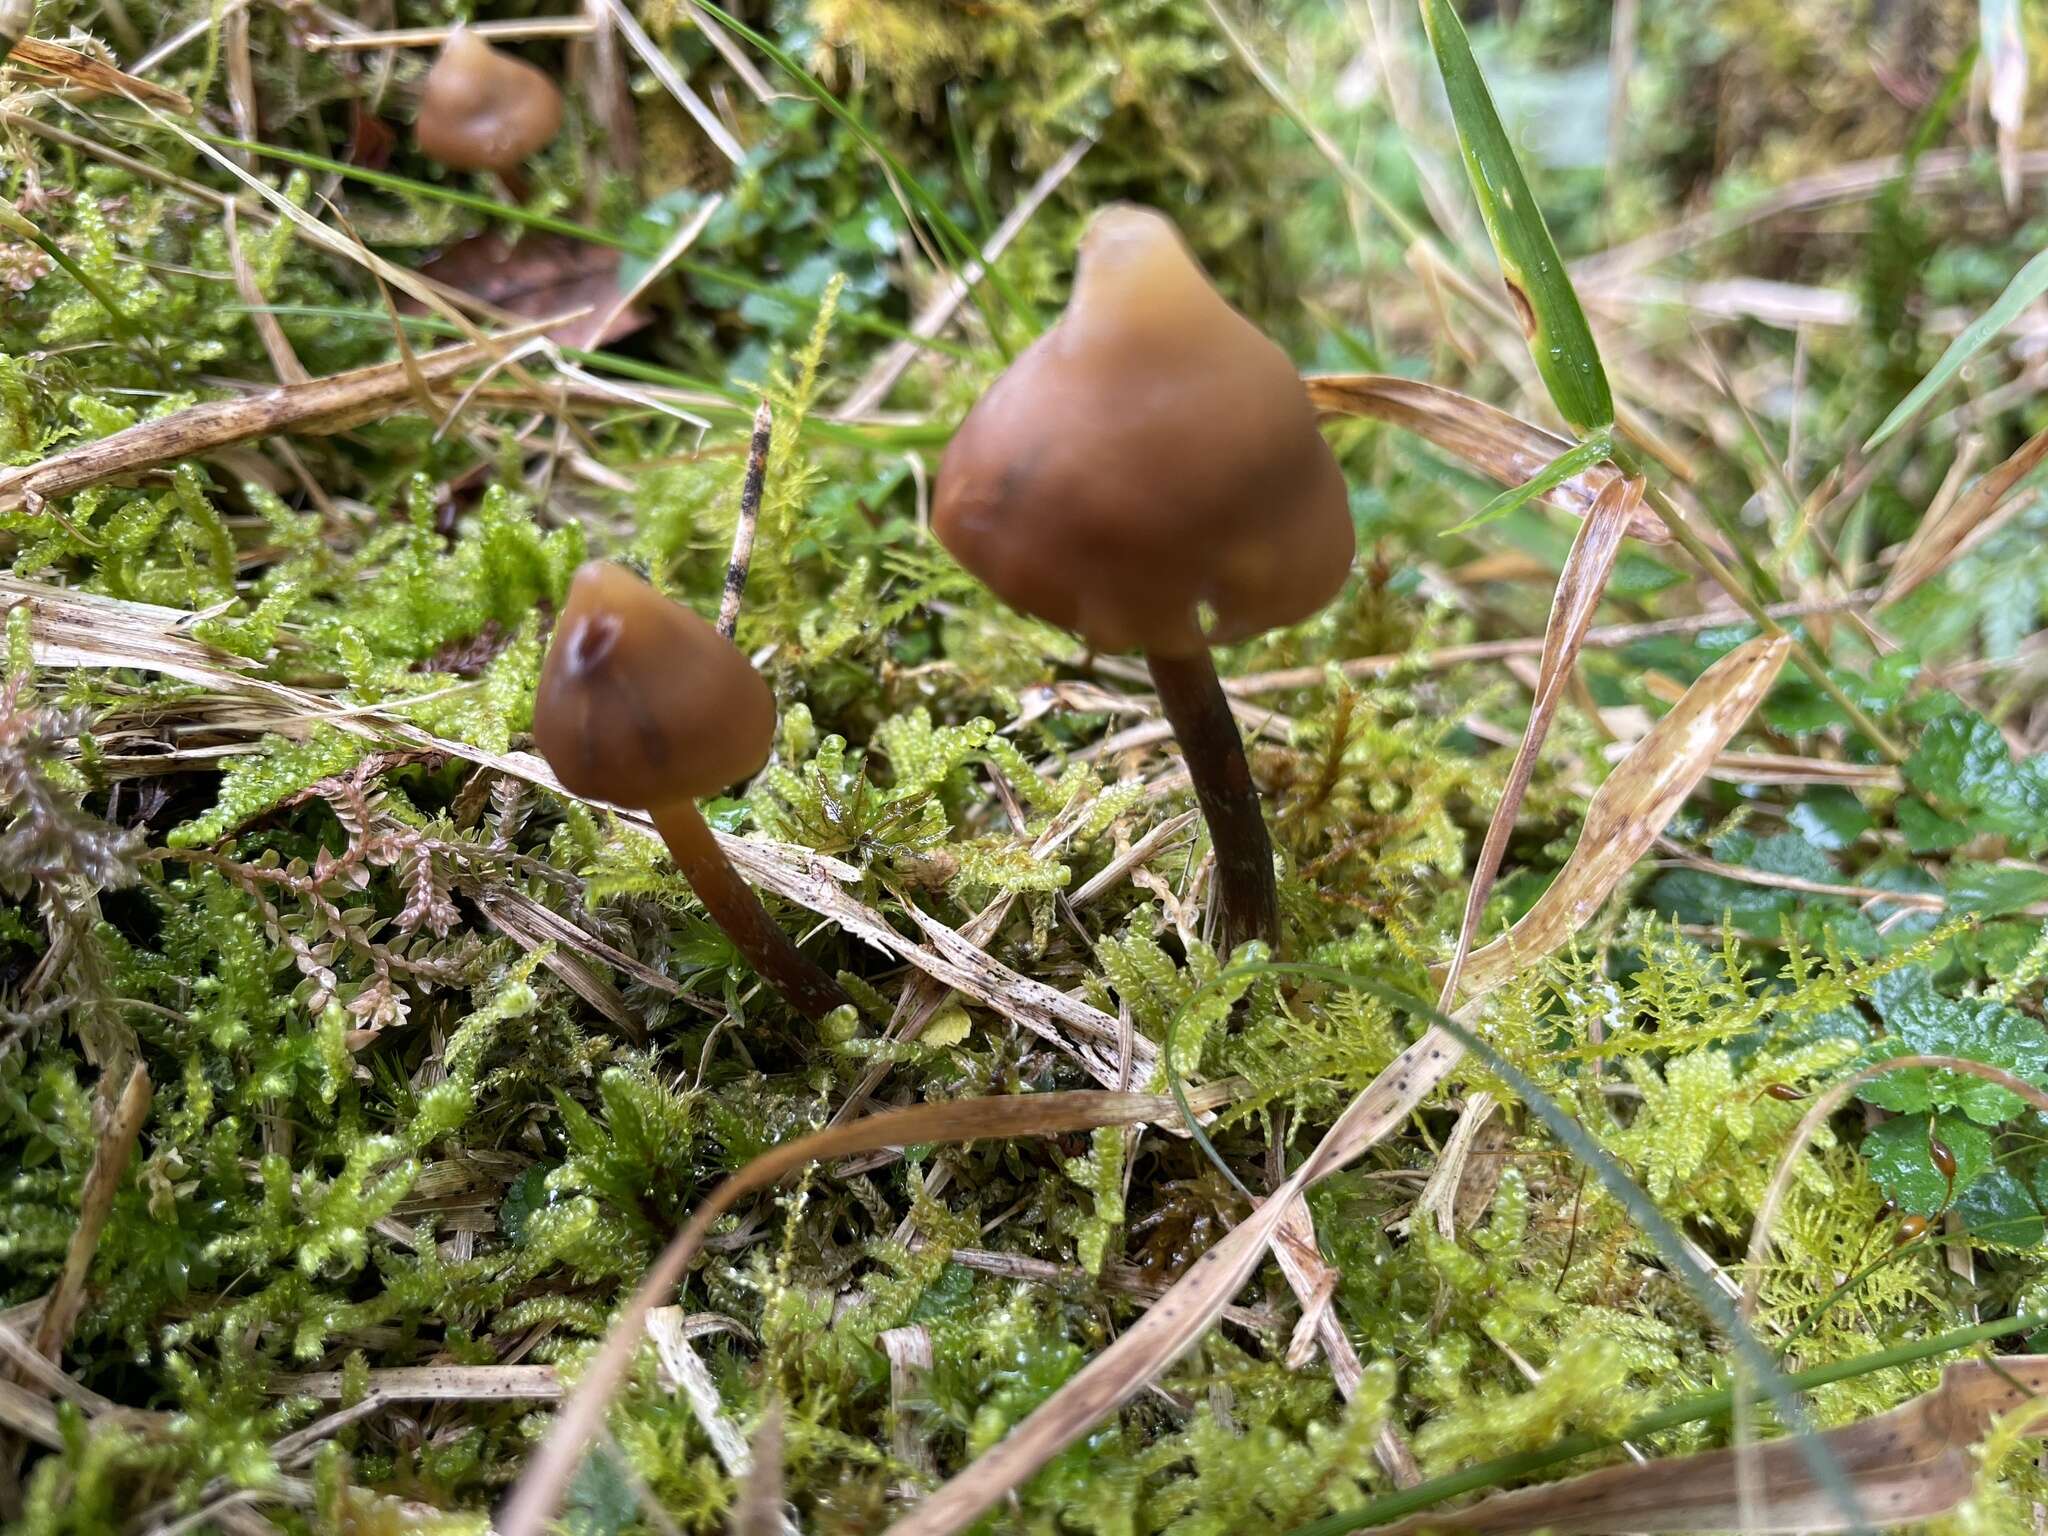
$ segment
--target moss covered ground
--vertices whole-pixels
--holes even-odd
[[[0,1519],[22,1533],[485,1530],[654,1255],[721,1179],[791,1138],[882,1110],[987,1095],[1187,1089],[1202,1116],[829,1157],[720,1220],[585,1450],[559,1517],[571,1532],[881,1531],[1001,1442],[1243,1224],[1424,1029],[1437,987],[1502,797],[1503,858],[1472,958],[1459,1020],[1481,1045],[1311,1191],[1307,1298],[1268,1260],[1178,1359],[1145,1368],[1038,1473],[990,1489],[986,1531],[1137,1534],[1287,1531],[1506,1455],[1579,1448],[1537,1471],[1480,1471],[1476,1491],[1623,1462],[1631,1425],[1734,1379],[1726,1300],[1750,1283],[1758,1342],[1788,1372],[1881,1357],[1806,1394],[1812,1424],[1833,1429],[1908,1402],[1957,1358],[2021,1350],[2048,1300],[2048,1058],[2048,708],[2039,635],[2048,582],[2038,490],[2043,150],[2024,90],[2048,40],[2018,5],[1536,1],[1466,8],[1477,55],[1585,310],[1622,415],[1614,448],[1699,547],[1677,545],[1647,507],[1620,546],[1583,645],[1541,670],[1552,592],[1588,568],[1573,510],[1501,494],[1483,453],[1361,406],[1328,419],[1360,543],[1351,581],[1314,619],[1223,651],[1279,860],[1279,952],[1216,951],[1206,835],[1143,669],[999,605],[929,535],[937,458],[965,410],[1063,305],[1086,218],[1117,199],[1168,211],[1223,290],[1310,373],[1426,381],[1564,433],[1503,289],[1421,23],[1399,0],[1251,8],[1189,0],[771,0],[715,16],[685,0],[585,6],[42,0],[23,28],[177,95],[85,89],[18,53],[0,94]],[[640,821],[557,792],[531,745],[535,680],[570,574],[587,558],[624,559],[704,616],[718,612],[760,403],[772,420],[738,640],[773,686],[781,717],[771,765],[704,808],[716,828],[754,840],[770,910],[857,1003],[813,1025],[759,984]],[[512,178],[453,172],[417,152],[411,124],[432,46],[347,46],[355,33],[563,19],[505,44],[562,83],[565,127]],[[1730,591],[1792,630],[1802,651],[1695,762],[1651,731],[1717,661],[1766,642]],[[2031,1531],[2048,1487],[2017,1432],[1970,1436],[1947,1529]],[[493,362],[435,352],[578,308],[580,328]],[[37,467],[156,422],[151,452],[53,483]],[[1725,1416],[1635,1433],[1649,1460],[1728,1443]],[[1986,334],[1875,447],[1879,426],[1985,313]],[[1883,1351],[2001,1321],[2003,1336],[1896,1364]],[[1902,1051],[1960,1064],[1871,1075],[1829,1107],[1827,1089]],[[1514,765],[1538,697],[1555,706],[1523,788]],[[948,304],[949,276],[1000,235],[990,273]],[[1548,887],[1591,897],[1540,943]]]

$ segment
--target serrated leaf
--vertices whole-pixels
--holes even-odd
[[[2018,911],[2036,902],[2048,900],[2048,872],[2037,869],[1969,862],[1963,862],[1951,866],[1947,892],[1949,910],[1973,912],[1983,917],[1994,917]]]
[[[1935,720],[1927,727],[1904,769],[1907,784],[1942,803],[1967,809],[1985,830],[2030,837],[2048,836],[2048,778],[2044,778],[2039,759],[2016,762],[2002,733],[1992,723],[1973,713],[1957,713]]]
[[[1985,999],[1955,999],[1938,996],[1923,979],[1880,993],[1880,1009],[1888,1034],[1870,1048],[1871,1060],[1906,1054],[1951,1055],[1982,1062],[2032,1083],[2048,1085],[2048,1037],[2035,1022],[2016,1010]],[[2025,1106],[2017,1096],[1995,1083],[1958,1073],[1922,1067],[1889,1073],[1859,1088],[1859,1097],[1881,1107],[1901,1111],[1956,1109],[1982,1125],[1996,1125],[2019,1114]]]
[[[1422,17],[1449,98],[1468,175],[1535,363],[1562,418],[1576,431],[1589,434],[1610,426],[1615,418],[1611,392],[1590,328],[1474,58],[1464,28],[1448,0],[1421,0]]]

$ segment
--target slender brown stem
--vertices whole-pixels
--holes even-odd
[[[1146,654],[1146,660],[1163,708],[1183,751],[1209,832],[1216,862],[1220,931],[1225,949],[1256,938],[1277,945],[1279,922],[1272,849],[1236,723],[1207,651],[1186,658]]]
[[[813,1021],[853,1001],[836,981],[803,954],[766,912],[755,893],[731,865],[693,801],[685,800],[651,809],[656,828],[710,916],[760,976],[797,1011]]]

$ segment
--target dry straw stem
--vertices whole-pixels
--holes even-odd
[[[143,1065],[136,1062],[117,1098],[97,1100],[94,1110],[99,1140],[80,1195],[80,1221],[67,1248],[63,1269],[45,1306],[33,1341],[37,1351],[52,1362],[60,1358],[83,1305],[93,1258],[152,1101],[152,1085]]]
[[[451,27],[418,27],[346,34],[314,35],[305,39],[304,46],[311,52],[369,51],[383,49],[439,47],[458,29]],[[577,38],[591,35],[596,26],[589,17],[560,17],[526,20],[469,22],[466,30],[493,43],[554,38]]]
[[[368,1371],[364,1377],[369,1393],[388,1402],[405,1401],[554,1400],[564,1396],[564,1387],[556,1368],[550,1365],[451,1365],[376,1369]],[[348,1389],[343,1371],[326,1371],[274,1377],[266,1388],[274,1395],[340,1399]]]
[[[1298,1171],[1228,1236],[1201,1256],[1157,1304],[999,1443],[891,1529],[891,1536],[948,1536],[966,1527],[1104,1417],[1142,1390],[1198,1339],[1256,1267],[1289,1205],[1317,1180],[1344,1167],[1399,1125],[1456,1064],[1464,1048],[1442,1027],[1431,1027],[1357,1097]],[[1787,641],[1760,637],[1731,652],[1704,674],[1593,796],[1578,847],[1548,891],[1507,937],[1475,953],[1468,962],[1465,992],[1472,999],[1563,945],[1646,849],[1767,692],[1786,659]],[[1466,1023],[1476,1015],[1476,1002],[1468,1002],[1458,1017]]]
[[[733,540],[722,589],[720,609],[716,625],[718,633],[729,641],[734,638],[749,573],[765,482],[766,465],[773,425],[769,402],[761,400],[753,421]]]
[[[125,97],[187,115],[194,111],[191,101],[183,93],[131,75],[101,60],[56,43],[33,38],[23,38],[15,42],[7,57],[9,62],[28,65],[92,93]]]
[[[1364,1536],[1417,1536],[1430,1531],[1509,1533],[1550,1530],[1584,1533],[1751,1531],[1768,1532],[1838,1532],[1850,1528],[1833,1494],[1815,1482],[1796,1442],[1789,1439],[1637,1464],[1628,1463],[1559,1482],[1498,1494],[1451,1512],[1429,1511],[1368,1531]],[[1944,1371],[1941,1386],[1887,1413],[1822,1433],[1817,1440],[1844,1469],[1871,1524],[1888,1530],[1952,1510],[1973,1492],[1978,1471],[1974,1448],[2000,1416],[2024,1409],[2029,1434],[2039,1434],[2042,1393],[2048,1393],[2048,1357],[2018,1356],[1954,1364]],[[1742,1484],[1751,1477],[1765,1493],[1745,1525]]]
[[[1347,678],[1375,677],[1413,669],[1441,670],[1470,663],[1540,655],[1547,641],[1541,635],[1452,645],[1425,652],[1399,652],[1356,658],[1337,664],[1337,670]],[[1745,613],[1720,611],[1667,620],[1604,626],[1587,631],[1581,649],[1619,647],[1658,637],[1723,629],[1750,621]],[[1326,664],[1246,674],[1225,680],[1225,690],[1236,696],[1319,687],[1331,670]],[[1878,588],[1866,588],[1832,597],[1788,601],[1771,605],[1767,612],[1777,620],[1836,612],[1870,603],[1880,595]],[[1896,769],[1862,768],[1863,772],[1881,776],[1882,783],[1897,787]],[[1770,754],[1753,754],[1757,762],[1767,761]],[[1827,768],[1853,769],[1860,765],[1831,765]],[[1808,764],[1809,759],[1783,759]]]
[[[0,470],[0,511],[24,507],[37,511],[44,499],[65,496],[115,478],[282,432],[334,433],[389,413],[414,390],[416,379],[437,385],[501,356],[508,347],[576,318],[580,311],[519,327],[480,342],[459,343],[403,361],[374,366],[232,400],[203,402],[47,457],[37,463]]]
[[[501,1536],[541,1536],[585,1452],[601,1430],[606,1407],[632,1361],[649,1312],[668,1301],[715,1223],[743,1198],[769,1188],[810,1163],[887,1148],[1091,1130],[1106,1126],[1178,1122],[1179,1109],[1170,1095],[1082,1091],[984,1097],[924,1104],[881,1113],[789,1141],[757,1158],[716,1188],[653,1264],[639,1288],[614,1319],[610,1331],[523,1472],[497,1526]]]

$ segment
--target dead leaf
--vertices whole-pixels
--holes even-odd
[[[1556,585],[1528,721],[1499,802],[1492,816],[1470,882],[1467,901],[1452,957],[1442,980],[1438,1007],[1449,1006],[1496,878],[1537,760],[1618,556],[1622,539],[1639,510],[1644,488],[1641,480],[1619,479],[1605,484],[1581,524]]]
[[[423,277],[472,297],[504,313],[526,319],[543,319],[577,310],[589,311],[547,333],[558,345],[575,350],[593,349],[632,334],[651,322],[651,312],[635,304],[624,308],[600,331],[598,325],[620,295],[620,251],[567,236],[531,233],[514,242],[494,232],[464,239],[418,270]],[[410,301],[401,307],[404,314],[424,313],[424,306]]]
[[[2027,503],[2007,500],[2019,483],[2048,457],[2048,429],[2030,438],[2005,461],[1983,475],[1947,508],[1945,514],[1923,521],[1897,556],[1880,601],[1887,604],[1896,601],[1950,565]],[[2004,508],[2006,517],[1996,516]]]
[[[1734,650],[1710,667],[1616,768],[1590,800],[1578,842],[1562,870],[1519,922],[1506,934],[1471,954],[1465,969],[1464,988],[1468,996],[1487,992],[1541,957],[1559,950],[1599,909],[1620,879],[1641,857],[1772,685],[1790,651],[1790,638],[1759,636]]]

